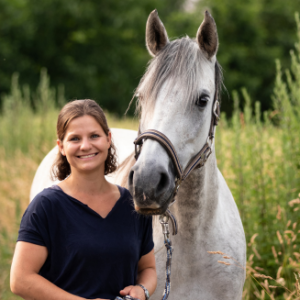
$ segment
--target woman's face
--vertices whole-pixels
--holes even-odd
[[[105,166],[105,162],[111,142],[111,132],[107,136],[97,121],[92,116],[86,115],[72,120],[68,126],[65,136],[63,141],[58,140],[57,143],[62,154],[65,155],[71,167],[71,174],[75,171],[81,173],[88,173],[96,171],[102,171],[104,175]]]

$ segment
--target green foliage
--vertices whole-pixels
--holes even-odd
[[[287,54],[292,47],[294,39],[294,22],[292,16],[295,10],[299,9],[299,0],[253,0],[249,1],[227,0],[200,0],[192,11],[182,10],[187,0],[147,0],[141,1],[131,0],[127,1],[81,0],[64,1],[54,0],[0,0],[0,94],[9,92],[11,74],[17,71],[20,75],[20,82],[29,84],[32,89],[37,85],[41,68],[46,67],[51,77],[53,86],[64,84],[67,99],[91,98],[97,100],[105,109],[120,114],[124,113],[150,57],[145,48],[145,26],[148,15],[153,9],[157,8],[171,38],[187,35],[194,37],[203,18],[203,13],[206,8],[210,10],[217,23],[220,41],[219,60],[224,69],[225,83],[230,94],[234,90],[245,86],[254,99],[260,101],[263,110],[269,109],[271,105],[270,95],[273,88],[274,60],[279,57],[284,67],[288,65]],[[222,109],[230,116],[232,112],[233,102],[224,96]],[[241,99],[240,107],[245,101]]]
[[[8,157],[15,155],[16,150],[26,154],[40,154],[35,158],[40,160],[50,147],[55,144],[56,135],[55,131],[58,112],[57,103],[61,104],[65,101],[61,90],[56,98],[56,90],[50,87],[49,78],[45,69],[42,69],[40,81],[35,93],[31,93],[29,87],[26,85],[20,88],[18,80],[19,75],[15,73],[12,77],[11,92],[10,94],[3,96],[3,101],[2,112],[0,116],[0,131],[1,147]],[[34,99],[36,106],[33,110],[30,99]],[[34,148],[41,150],[39,151],[34,151]]]
[[[20,76],[20,82],[29,84],[31,88],[36,86],[40,71],[43,67],[47,68],[55,87],[63,82],[67,99],[82,99],[89,98],[97,100],[105,108],[120,114],[124,113],[141,76],[150,57],[145,48],[145,26],[148,15],[153,9],[157,8],[161,17],[172,15],[172,11],[178,11],[182,0],[164,0],[124,1],[112,0],[108,1],[90,0],[83,1],[79,0],[66,1],[54,0],[0,0],[0,43],[0,93],[9,91],[10,77],[13,72],[18,72]]]
[[[34,160],[38,162],[47,154],[50,149],[56,145],[56,123],[59,110],[66,102],[64,92],[64,87],[60,85],[57,90],[50,86],[50,80],[46,69],[42,69],[40,76],[40,80],[35,92],[31,92],[28,85],[19,86],[19,74],[13,74],[11,82],[11,89],[10,93],[2,97],[2,110],[0,114],[0,154],[2,150],[6,157],[14,157],[18,152],[26,155],[30,155]],[[107,113],[107,117],[112,127],[121,127],[129,129],[137,129],[137,121],[133,119],[121,118],[117,118],[112,114]],[[35,103],[34,107],[32,106],[31,99]]]
[[[255,111],[252,112],[251,100],[245,89],[241,90],[245,104],[243,112],[239,108],[239,97],[237,93],[233,93],[234,105],[234,111],[230,124],[222,124],[217,134],[221,134],[222,143],[222,154],[216,145],[218,158],[221,162],[220,168],[224,175],[240,210],[248,244],[248,258],[251,254],[255,255],[253,261],[254,265],[264,268],[264,274],[276,278],[277,269],[281,266],[283,267],[282,276],[285,280],[285,286],[290,290],[294,290],[294,272],[300,270],[300,250],[298,233],[299,233],[299,207],[300,200],[296,197],[300,191],[300,58],[300,28],[299,15],[295,14],[298,28],[298,42],[296,46],[296,52],[291,51],[291,68],[285,71],[284,79],[279,61],[277,61],[277,72],[273,97],[274,112],[264,112],[264,123],[262,123],[260,102],[255,102]],[[252,293],[258,288],[253,284],[248,286],[248,299],[258,299]],[[277,299],[286,299],[288,295],[282,296],[284,289],[278,289],[273,292]],[[274,256],[271,250],[272,245],[278,254],[278,258]],[[258,234],[255,241],[249,242],[254,233]],[[278,237],[277,231],[281,234],[283,242]],[[295,203],[289,201],[297,198]],[[224,147],[224,139],[226,143],[226,151]],[[248,280],[252,281],[251,276]]]

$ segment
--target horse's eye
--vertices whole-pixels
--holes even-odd
[[[209,100],[209,96],[207,95],[201,95],[201,97],[200,95],[196,101],[196,104],[198,107],[203,109],[204,108],[205,108]]]

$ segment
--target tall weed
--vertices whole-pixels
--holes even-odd
[[[300,28],[299,15],[296,13],[296,19],[298,31],[298,43],[296,43],[295,51],[291,51],[291,68],[283,73],[280,66],[280,60],[276,61],[277,71],[273,97],[274,110],[261,116],[260,103],[256,101],[253,112],[250,98],[245,89],[241,91],[245,104],[244,111],[239,110],[239,96],[237,92],[233,92],[234,112],[231,121],[224,126],[222,122],[217,134],[221,134],[222,146],[222,152],[217,152],[220,167],[239,207],[248,243],[248,274],[244,290],[244,299],[300,299],[299,290],[295,285],[296,281],[295,275],[299,274],[300,270],[299,227],[299,217],[300,201],[297,197],[300,190]],[[253,275],[262,271],[265,275],[254,279]],[[264,276],[275,278],[275,282],[269,284],[269,279]],[[261,286],[256,283],[261,280]]]

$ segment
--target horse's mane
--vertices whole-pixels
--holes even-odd
[[[136,161],[135,157],[135,153],[134,152],[128,156],[118,167],[117,171],[120,172],[122,172],[123,170],[124,173],[122,177],[122,181],[120,183],[121,186],[127,188],[128,190],[128,177],[131,169],[135,163]]]
[[[167,89],[167,95],[176,84],[180,84],[182,91],[186,96],[187,104],[193,103],[198,94],[198,81],[202,72],[201,63],[207,59],[200,49],[196,41],[187,37],[174,40],[167,44],[157,56],[150,61],[147,69],[136,90],[133,98],[137,97],[136,113],[141,114],[142,107],[148,111],[154,107],[155,101],[160,90],[166,81],[166,79],[170,79],[171,81]],[[216,91],[218,94],[220,102],[220,92],[223,85],[223,78],[221,66],[216,60],[215,68],[216,84]]]

